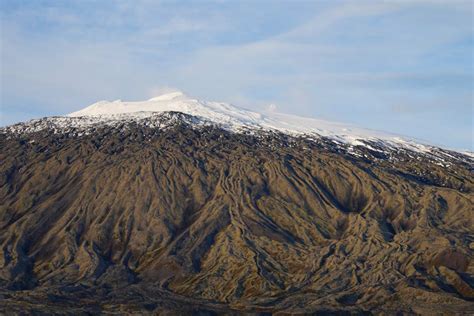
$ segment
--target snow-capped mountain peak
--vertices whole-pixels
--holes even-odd
[[[133,101],[129,102],[117,101],[112,102],[106,101],[101,101],[93,104],[79,111],[68,114],[69,117],[99,117],[105,120],[112,117],[116,118],[117,115],[126,114],[129,116],[138,116],[143,117],[147,113],[152,116],[154,113],[171,112],[179,112],[205,119],[210,122],[218,124],[230,129],[235,129],[241,127],[259,126],[262,122],[262,114],[250,111],[225,103],[204,101],[192,98],[182,92],[178,91],[157,96],[145,101]]]
[[[179,112],[205,119],[210,122],[218,124],[228,128],[249,127],[270,128],[281,129],[288,125],[292,131],[291,125],[295,131],[300,130],[301,133],[305,129],[301,130],[289,122],[281,122],[281,127],[271,123],[276,123],[277,119],[273,119],[265,114],[247,110],[227,103],[205,101],[192,98],[180,91],[177,91],[157,96],[145,101],[131,101],[125,102],[120,100],[112,101],[99,101],[81,110],[68,114],[67,117],[98,117],[105,120],[113,117],[115,119],[117,115],[126,114],[129,116],[140,116],[153,115],[153,113],[172,112]]]
[[[86,132],[96,126],[117,126],[123,123],[132,122],[149,126],[156,126],[156,117],[164,115],[168,117],[168,113],[183,113],[192,117],[193,124],[202,125],[215,125],[226,130],[238,133],[280,132],[292,136],[301,136],[313,139],[324,137],[340,144],[345,144],[350,151],[357,146],[362,146],[374,151],[384,151],[389,148],[397,150],[402,148],[418,152],[428,153],[437,148],[412,139],[394,134],[357,127],[352,125],[311,118],[300,117],[276,112],[272,109],[268,111],[259,112],[247,110],[228,103],[205,101],[193,98],[180,91],[176,91],[159,95],[144,101],[99,101],[80,110],[61,117],[53,117],[21,123],[4,128],[5,132],[22,133],[29,133],[45,129],[52,129],[55,133],[74,129]]]
[[[126,102],[118,100],[113,102],[107,101],[100,101],[76,112],[70,113],[68,117],[92,117],[106,121],[112,119],[116,120],[117,116],[142,117],[156,113],[169,112],[180,112],[201,118],[232,131],[238,131],[242,129],[253,129],[274,130],[290,134],[305,134],[313,136],[323,136],[332,138],[339,141],[356,145],[360,145],[362,140],[378,141],[380,140],[413,146],[415,142],[393,134],[356,127],[352,125],[326,121],[312,118],[306,118],[269,111],[261,113],[244,109],[228,103],[205,101],[190,97],[180,91],[176,91],[157,96],[145,101],[136,101]]]

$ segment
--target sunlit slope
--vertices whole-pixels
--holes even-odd
[[[5,299],[2,305],[17,308],[27,299],[32,310],[60,311],[63,306],[47,299],[52,295],[80,311],[106,310],[115,304],[126,310],[148,310],[201,308],[217,310],[313,312],[322,310],[430,312],[434,309],[447,312],[472,310],[473,240],[472,208],[473,200],[472,164],[453,159],[448,168],[424,156],[400,151],[396,160],[377,157],[377,152],[361,147],[358,155],[352,155],[328,140],[313,141],[280,134],[242,135],[211,126],[198,127],[177,121],[164,130],[138,125],[98,128],[91,134],[79,136],[56,133],[45,130],[19,137],[1,135],[0,198],[0,287]]]

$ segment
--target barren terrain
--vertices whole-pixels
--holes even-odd
[[[232,133],[213,127],[193,128],[184,124],[177,124],[166,131],[136,125],[128,129],[110,128],[99,129],[92,134],[79,136],[43,131],[16,137],[0,136],[0,313],[37,312],[67,314],[95,313],[226,312],[276,312],[309,313],[339,312],[389,314],[398,312],[426,314],[474,313],[474,235],[473,216],[474,188],[472,162],[452,160],[447,167],[416,153],[399,152],[394,159],[362,147],[360,156],[351,155],[342,148],[323,140],[313,141],[272,133],[257,136]]]

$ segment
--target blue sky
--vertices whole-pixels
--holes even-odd
[[[155,95],[165,87],[179,88],[190,95],[206,99],[224,101],[257,110],[274,103],[281,112],[351,123],[361,126],[403,134],[452,148],[473,150],[473,1],[461,1],[213,1],[25,1],[1,0],[1,126],[32,118],[69,113],[102,99],[143,100]]]

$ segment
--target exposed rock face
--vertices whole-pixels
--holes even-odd
[[[181,311],[312,312],[335,311],[386,313],[405,312],[430,314],[434,311],[448,314],[458,312],[474,313],[474,232],[472,160],[452,158],[446,168],[420,153],[399,151],[383,155],[362,146],[357,156],[350,154],[344,146],[322,139],[315,141],[272,133],[250,135],[236,134],[208,126],[196,127],[176,120],[166,129],[135,125],[98,128],[92,133],[84,135],[53,133],[48,129],[25,135],[0,134],[0,312],[34,311],[79,314],[106,311],[134,312]]]

